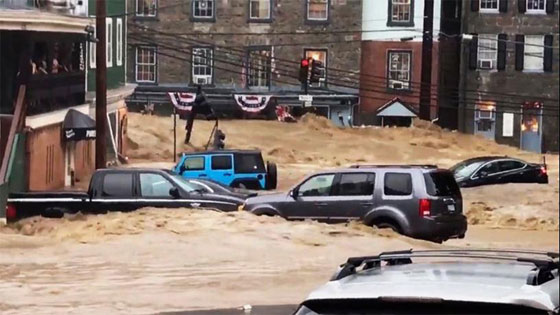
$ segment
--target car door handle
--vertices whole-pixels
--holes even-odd
[[[208,175],[204,174],[199,174],[199,177],[205,177]]]
[[[224,173],[224,176],[231,176],[231,173]]]
[[[329,204],[327,203],[315,203],[316,206],[326,206]]]
[[[363,206],[373,206],[373,202],[364,202],[360,204]]]

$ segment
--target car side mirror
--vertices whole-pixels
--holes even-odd
[[[172,197],[177,199],[180,198],[180,194],[178,188],[176,187],[172,187],[171,189],[170,187],[169,193],[171,197],[172,195]]]
[[[484,178],[488,176],[488,173],[484,171],[482,171],[479,176],[480,178]]]
[[[294,198],[292,199],[297,199],[298,194],[298,190],[296,189],[294,189],[289,192],[290,197]]]

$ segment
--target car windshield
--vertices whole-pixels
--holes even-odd
[[[425,302],[390,301],[370,300],[356,300],[346,299],[344,300],[319,300],[309,301],[305,303],[298,309],[294,315],[400,315],[433,314],[469,314],[473,315],[500,314],[549,314],[545,311],[518,305],[499,304],[467,302],[451,302],[437,300]]]
[[[471,176],[477,168],[485,162],[481,161],[477,161],[475,162],[462,162],[450,168],[451,172],[453,172],[455,178],[467,177]]]
[[[183,189],[183,190],[187,192],[200,191],[202,187],[199,187],[190,183],[181,176],[177,175],[171,175],[172,180]],[[203,192],[206,189],[202,189]]]

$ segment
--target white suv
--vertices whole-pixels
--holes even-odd
[[[389,315],[416,314],[558,314],[559,304],[558,253],[509,250],[437,250],[419,251],[405,250],[407,251],[387,252],[375,256],[350,258],[342,265],[329,282],[310,294],[308,298],[300,305],[294,315],[309,315],[326,314],[330,315],[385,314]],[[426,261],[417,263],[420,259]]]

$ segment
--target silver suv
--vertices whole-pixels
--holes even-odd
[[[349,168],[321,172],[311,175],[285,193],[270,194],[249,198],[242,208],[258,215],[282,216],[287,219],[311,219],[333,223],[351,220],[359,220],[368,225],[373,225],[382,228],[390,228],[407,236],[441,242],[451,238],[463,238],[467,228],[466,218],[462,212],[462,195],[452,173],[448,170],[431,165],[356,165]]]
[[[297,310],[294,315],[312,315],[389,314],[393,315],[414,314],[558,314],[559,302],[558,253],[510,250],[437,250],[417,251],[407,250],[405,251],[386,252],[375,256],[350,258],[342,265],[329,282],[310,294]]]

